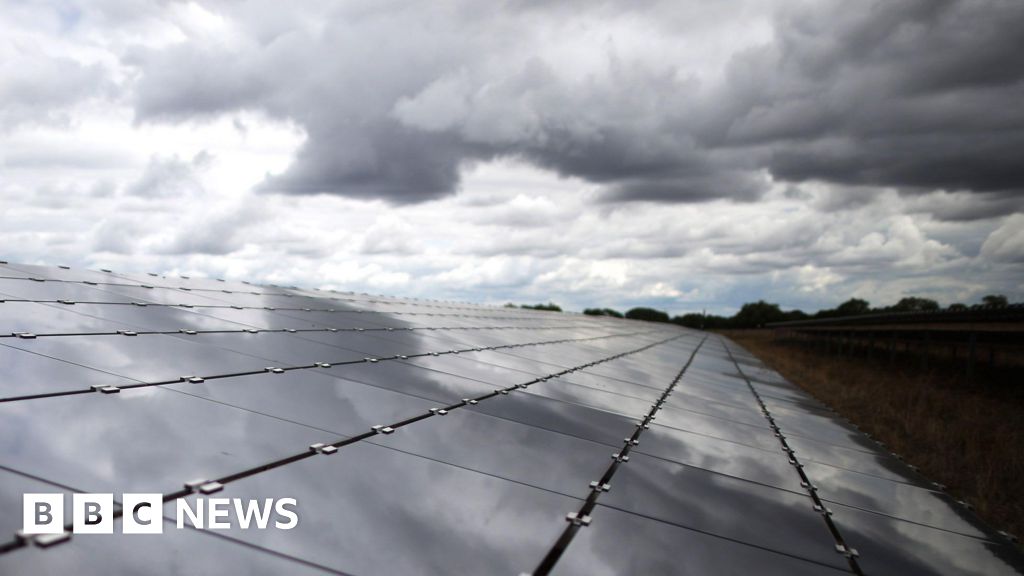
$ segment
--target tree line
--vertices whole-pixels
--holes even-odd
[[[506,308],[517,308],[537,310],[548,311],[563,312],[562,308],[556,304],[550,302],[547,304],[540,303],[531,305],[527,304],[517,305],[513,303],[508,303],[503,306]]]
[[[608,316],[658,322],[669,322],[692,328],[709,329],[752,328],[763,326],[767,323],[822,318],[831,318],[874,313],[929,311],[939,310],[941,306],[935,301],[927,298],[907,297],[890,306],[872,307],[868,301],[853,297],[835,308],[821,310],[813,314],[808,314],[798,309],[783,311],[778,304],[767,302],[763,300],[744,304],[737,313],[732,316],[707,315],[695,313],[673,316],[664,311],[646,307],[639,307],[628,310],[624,314],[609,308],[586,308],[584,314],[596,316]],[[946,310],[965,310],[975,307],[1003,307],[1008,305],[1008,300],[1004,295],[985,295],[979,304],[971,306],[961,303],[953,303]]]

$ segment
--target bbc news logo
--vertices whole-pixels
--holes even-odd
[[[232,528],[232,514],[238,528],[245,529],[252,527],[263,530],[271,526],[277,529],[290,530],[298,525],[297,503],[294,498],[244,500],[239,498],[198,498],[192,503],[181,498],[176,500],[176,528],[186,528],[186,519],[190,526],[199,529],[225,530]],[[23,533],[27,535],[61,534],[65,532],[64,495],[59,493],[25,493],[23,497]],[[72,532],[76,534],[113,534],[115,507],[112,494],[74,493],[72,497]],[[163,532],[163,495],[156,493],[124,493],[122,500],[122,534],[159,534]]]

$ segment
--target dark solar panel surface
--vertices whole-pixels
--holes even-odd
[[[725,338],[666,325],[475,305],[246,284],[205,279],[1,264],[0,283],[0,574],[220,573],[467,574],[1015,574],[1024,566],[1016,548],[922,476]],[[25,492],[104,492],[164,493],[166,526],[162,536],[79,535],[52,547],[18,534]],[[297,498],[300,522],[294,530],[178,530],[174,524],[176,500],[202,496],[184,484],[197,478],[221,482],[223,498]],[[317,442],[339,448],[328,456],[308,448]]]

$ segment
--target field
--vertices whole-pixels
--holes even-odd
[[[972,382],[966,382],[962,372],[935,362],[923,371],[917,359],[899,359],[891,364],[885,359],[829,354],[804,342],[774,338],[771,330],[739,330],[722,332],[777,371],[882,442],[930,478],[947,486],[948,493],[971,504],[979,515],[997,529],[1017,535],[1024,533],[1024,385],[1019,376],[1007,377],[1006,373],[980,372]]]

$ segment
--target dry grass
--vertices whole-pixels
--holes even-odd
[[[939,366],[922,373],[917,362],[889,365],[885,362],[829,355],[801,344],[773,339],[771,332],[750,330],[723,332],[795,384],[801,387],[904,457],[906,461],[919,467],[926,476],[945,485],[951,494],[970,503],[981,517],[995,527],[1019,535],[1024,534],[1024,391],[1018,378],[967,385],[956,371]]]

